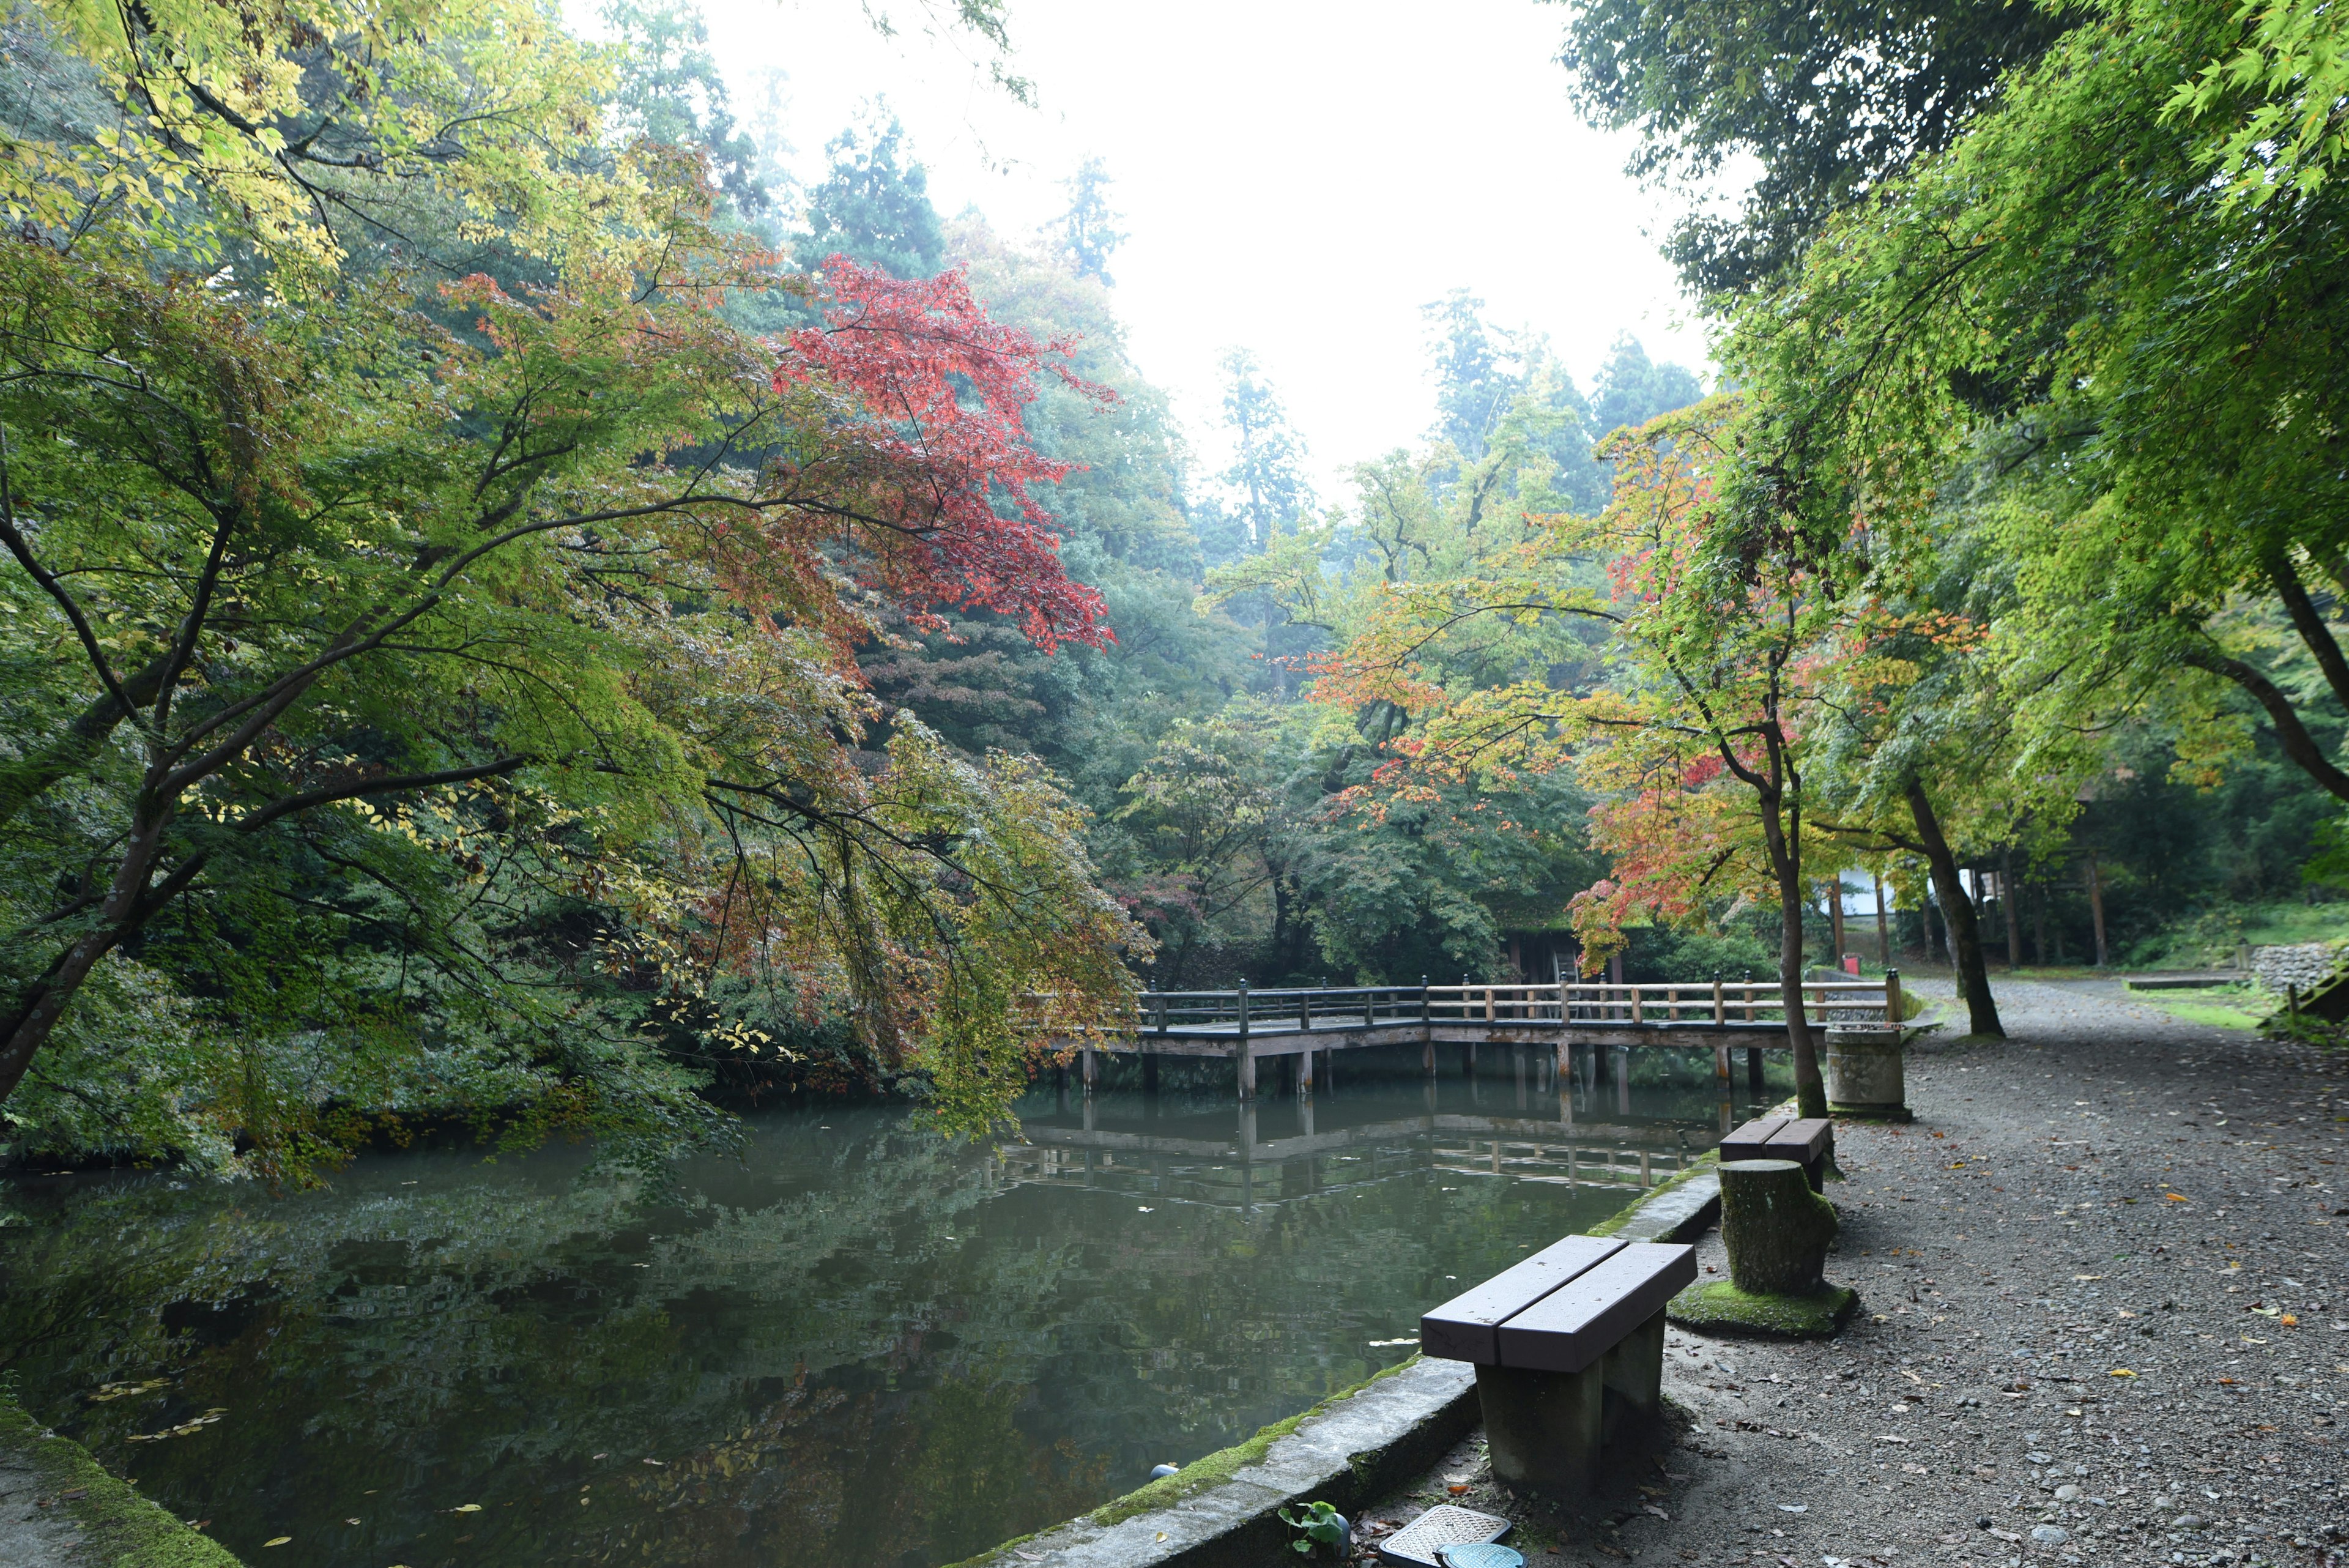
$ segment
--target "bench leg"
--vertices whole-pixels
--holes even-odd
[[[1630,1333],[1602,1358],[1604,1387],[1619,1406],[1617,1418],[1609,1422],[1610,1442],[1619,1432],[1625,1439],[1640,1440],[1640,1435],[1654,1430],[1661,1419],[1661,1375],[1666,1327],[1666,1314],[1661,1311]]]
[[[1604,1360],[1578,1373],[1543,1372],[1478,1364],[1476,1370],[1479,1397],[1494,1477],[1513,1490],[1571,1499],[1586,1496],[1594,1487],[1599,1463],[1605,1407]]]

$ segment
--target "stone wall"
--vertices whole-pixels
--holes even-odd
[[[2282,996],[2290,986],[2305,994],[2330,979],[2341,964],[2344,943],[2318,942],[2306,944],[2269,946],[2255,949],[2252,955],[2253,974],[2262,988]]]

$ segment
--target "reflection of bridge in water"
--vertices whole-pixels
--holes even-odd
[[[1171,1202],[1248,1210],[1433,1170],[1467,1179],[1511,1179],[1634,1194],[1671,1179],[1718,1139],[1668,1120],[1575,1123],[1570,1117],[1571,1086],[1564,1092],[1569,1117],[1480,1116],[1435,1111],[1433,1085],[1429,1086],[1427,1113],[1328,1127],[1309,1094],[1298,1096],[1292,1119],[1253,1100],[1240,1104],[1223,1131],[1213,1116],[1185,1115],[1164,1132],[1101,1126],[1092,1095],[1071,1120],[1030,1119],[1021,1126],[1021,1142],[1000,1147],[1006,1183],[1114,1188]],[[1291,1121],[1290,1129],[1266,1137],[1260,1126],[1268,1116]]]
[[[1143,993],[1132,1033],[1077,1048],[1077,1073],[1088,1094],[1098,1081],[1102,1055],[1139,1055],[1145,1092],[1155,1091],[1160,1057],[1228,1058],[1244,1105],[1257,1095],[1260,1061],[1276,1057],[1292,1089],[1309,1100],[1318,1077],[1326,1082],[1338,1051],[1416,1044],[1430,1080],[1437,1074],[1438,1045],[1461,1045],[1464,1071],[1474,1077],[1480,1046],[1509,1046],[1523,1100],[1530,1054],[1537,1080],[1568,1085],[1598,1049],[1712,1049],[1723,1116],[1729,1105],[1732,1049],[1746,1049],[1749,1084],[1760,1088],[1763,1050],[1787,1047],[1785,1002],[1777,982],[1713,981],[1643,984],[1567,981],[1550,984],[1318,988]],[[1809,981],[1801,986],[1804,1016],[1816,1026],[1879,1027],[1899,1020],[1904,1011],[1899,973],[1890,970],[1881,981]],[[1573,1120],[1571,1096],[1560,1095],[1560,1121]],[[1611,1075],[1627,1094],[1628,1073]]]

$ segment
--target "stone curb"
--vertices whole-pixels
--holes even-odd
[[[1474,1368],[1460,1362],[1421,1360],[1335,1401],[1272,1444],[1259,1461],[1169,1507],[1147,1511],[1104,1528],[1087,1515],[970,1560],[963,1568],[1023,1568],[1037,1562],[1081,1568],[1222,1568],[1227,1564],[1262,1564],[1282,1552],[1292,1532],[1277,1518],[1280,1510],[1319,1499],[1350,1513],[1410,1480],[1439,1460],[1478,1419]]]
[[[1719,1175],[1711,1154],[1692,1168],[1696,1173],[1657,1190],[1635,1204],[1629,1217],[1609,1232],[1626,1242],[1691,1242],[1718,1221],[1721,1205]]]

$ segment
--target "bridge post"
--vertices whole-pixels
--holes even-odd
[[[1099,1068],[1096,1052],[1088,1047],[1081,1050],[1081,1077],[1084,1093],[1090,1097],[1098,1085]]]
[[[1433,1081],[1436,1073],[1436,1062],[1431,1031],[1431,1005],[1427,977],[1423,974],[1419,987],[1420,1021],[1423,1027],[1423,1069],[1426,1076]]]
[[[1717,973],[1713,979],[1712,984],[1713,1006],[1713,1021],[1716,1026],[1725,1026],[1726,1021],[1725,996],[1722,978]]]
[[[1237,1067],[1238,1097],[1244,1102],[1253,1100],[1257,1087],[1257,1066],[1250,1046],[1250,1012],[1247,982],[1244,977],[1237,987]]]
[[[1759,1046],[1750,1046],[1747,1051],[1747,1072],[1749,1090],[1757,1099],[1764,1092],[1764,1077],[1763,1052]]]
[[[1155,1096],[1159,1087],[1159,1057],[1156,1052],[1146,1052],[1142,1054],[1143,1091],[1146,1096]]]
[[[1904,1006],[1899,972],[1897,969],[1888,968],[1885,972],[1886,1011],[1886,1027],[1898,1028],[1903,1020]]]
[[[1302,1097],[1309,1100],[1314,1091],[1314,1081],[1315,1052],[1309,1048],[1299,1054],[1298,1067],[1299,1092]]]

